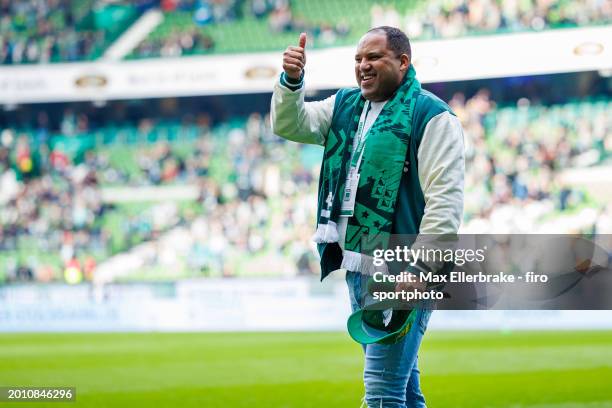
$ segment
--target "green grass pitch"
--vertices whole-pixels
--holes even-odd
[[[362,362],[361,349],[343,333],[135,333],[116,334],[0,334],[0,386],[76,386],[77,403],[0,403],[0,407],[174,407],[253,408],[358,407],[363,390],[361,380]],[[612,332],[456,332],[430,331],[425,337],[420,356],[423,388],[430,408],[453,407],[612,408]]]

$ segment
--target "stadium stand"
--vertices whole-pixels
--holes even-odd
[[[496,0],[469,1],[461,0],[424,2],[420,0],[405,2],[398,0],[373,1],[369,0],[341,1],[311,0],[222,0],[212,2],[187,0],[142,0],[135,2],[103,0],[27,0],[15,2],[4,0],[0,3],[2,14],[0,21],[0,64],[15,64],[77,61],[97,59],[145,10],[154,7],[162,9],[164,20],[129,54],[128,58],[173,57],[187,55],[250,52],[282,49],[294,40],[297,32],[306,31],[311,35],[311,46],[318,47],[353,45],[364,31],[373,26],[390,25],[404,28],[412,39],[450,38],[459,36],[571,27],[609,23],[612,19],[612,6],[610,1],[589,0],[552,2],[543,0],[501,2]],[[350,9],[370,10],[370,13],[346,13]]]
[[[486,34],[573,27],[595,24],[605,24],[612,21],[612,4],[608,1],[587,0],[550,2],[546,0],[501,2],[494,0],[470,1],[461,0],[445,1],[382,1],[360,0],[355,1],[297,0],[254,0],[246,2],[234,0],[211,2],[174,1],[162,2],[165,19],[131,54],[129,58],[163,57],[199,54],[249,52],[283,49],[295,40],[296,33],[303,31],[309,32],[311,39],[309,46],[320,47],[353,45],[365,31],[374,26],[389,25],[403,28],[412,39],[451,38],[468,35]],[[346,13],[351,9],[370,10],[370,15],[359,13]]]
[[[589,0],[573,1],[564,0],[560,1],[535,0],[527,1],[503,1],[489,0],[475,1],[453,0],[445,1],[424,2],[414,13],[402,14],[392,7],[376,6],[372,7],[372,25],[397,24],[404,27],[410,37],[419,39],[450,38],[476,34],[506,33],[531,30],[538,31],[547,29],[575,27],[594,24],[607,24],[612,18],[612,6],[609,2]]]
[[[151,2],[141,1],[137,2],[93,0],[22,0],[18,1],[4,0],[0,2],[1,15],[0,24],[0,64],[44,63],[92,60],[100,56],[103,52],[138,16]]]
[[[459,116],[469,137],[467,147],[465,213],[467,225],[473,219],[480,220],[489,219],[492,211],[502,212],[505,204],[520,204],[514,208],[524,207],[532,202],[548,202],[553,204],[551,208],[541,207],[534,216],[536,220],[550,214],[551,210],[561,211],[587,204],[588,200],[581,191],[576,191],[563,184],[558,177],[561,170],[598,164],[610,159],[612,147],[610,112],[612,105],[608,100],[570,103],[546,107],[540,106],[530,106],[529,100],[521,99],[515,107],[495,108],[485,89],[465,103],[462,94],[455,95],[449,104]],[[521,226],[516,224],[513,217],[508,215],[505,225],[496,225],[497,228],[509,229],[516,233],[533,231],[534,222],[527,222]]]
[[[190,124],[142,118],[137,126],[108,126],[90,130],[86,117],[66,109],[58,134],[12,129],[4,129],[0,139],[0,239],[3,263],[0,267],[0,280],[94,279],[94,266],[117,253],[134,260],[127,265],[140,265],[118,279],[157,279],[191,276],[267,275],[274,271],[309,274],[317,270],[310,241],[315,209],[316,183],[321,149],[287,142],[271,133],[268,118],[256,113],[210,126],[206,120]],[[559,181],[560,170],[609,162],[612,155],[612,101],[588,100],[549,106],[530,106],[530,101],[522,98],[514,106],[496,107],[485,88],[468,99],[458,93],[448,102],[464,124],[467,153],[465,231],[501,230],[511,232],[535,232],[543,222],[558,222],[557,228],[591,230],[612,216],[612,207],[602,207],[583,192]],[[111,197],[103,199],[106,190],[122,186],[134,195],[146,188],[195,187],[194,200],[120,203]],[[564,215],[584,209],[599,211],[598,216],[571,227],[564,225]]]

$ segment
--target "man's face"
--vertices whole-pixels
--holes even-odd
[[[391,49],[387,48],[387,40],[384,32],[373,31],[363,36],[359,42],[355,56],[355,72],[357,83],[361,90],[363,97],[368,100],[376,102],[389,99],[398,88],[409,65],[409,58],[405,53],[398,57]]]

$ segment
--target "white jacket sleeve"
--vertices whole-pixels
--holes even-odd
[[[448,112],[443,112],[430,120],[426,126],[418,151],[418,174],[425,201],[425,208],[419,231],[420,234],[456,234],[462,221],[463,207],[463,195],[465,166],[463,132],[459,119]]]
[[[288,140],[302,143],[324,145],[331,124],[335,100],[335,94],[321,101],[311,102],[304,102],[304,87],[302,86],[294,92],[277,81],[274,88],[271,105],[271,124],[272,130],[275,134]]]
[[[453,234],[457,233],[462,220],[463,210],[463,199],[465,163],[463,131],[459,119],[448,112],[443,112],[430,120],[426,126],[418,151],[418,172],[420,184],[424,195],[425,205],[424,214],[420,225],[419,234],[412,247],[416,249],[421,247],[430,248],[441,248],[447,245],[438,239],[440,235]],[[430,269],[436,271],[442,266],[442,262],[437,262],[431,259],[423,260]]]

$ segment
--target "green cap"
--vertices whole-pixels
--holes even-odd
[[[385,344],[392,344],[396,343],[409,332],[416,318],[416,309],[406,310],[393,309],[391,319],[389,323],[385,326],[383,311],[392,308],[393,305],[397,306],[397,302],[384,301],[369,305],[352,313],[348,319],[347,324],[349,335],[357,342],[363,344],[370,344],[374,343]]]

